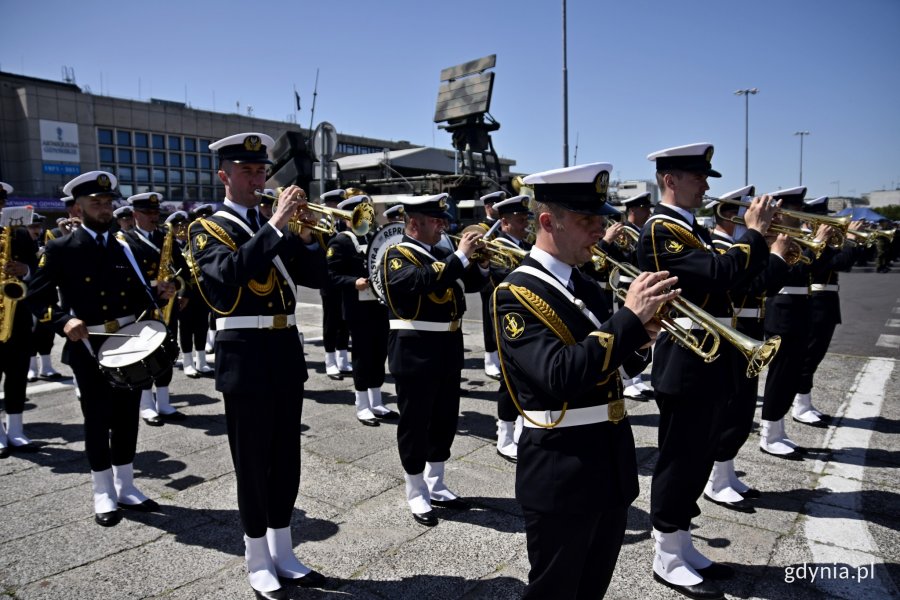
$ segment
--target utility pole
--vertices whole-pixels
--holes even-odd
[[[758,88],[751,88],[749,89],[743,89],[735,91],[735,95],[741,96],[745,96],[745,177],[744,186],[749,185],[749,102],[749,95],[754,95],[758,93]]]
[[[800,160],[799,181],[799,185],[802,186],[802,181],[803,159],[803,138],[811,133],[808,131],[797,131],[793,134],[800,136]]]
[[[568,106],[567,83],[567,64],[566,13],[566,0],[562,0],[562,30],[563,52],[563,66],[562,70],[563,78],[563,152],[564,154],[563,167],[569,167],[568,144]]]

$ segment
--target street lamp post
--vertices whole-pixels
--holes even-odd
[[[735,91],[735,95],[741,96],[745,96],[745,180],[744,185],[749,185],[748,181],[749,163],[749,95],[754,95],[758,93],[758,88],[751,88],[749,89],[743,89]]]
[[[799,185],[802,186],[802,179],[803,157],[803,138],[811,133],[808,131],[797,131],[793,134],[800,136],[800,162],[799,181]]]

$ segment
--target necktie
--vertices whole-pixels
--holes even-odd
[[[252,230],[255,232],[259,231],[260,227],[257,215],[257,210],[254,208],[250,208],[247,212],[247,218]]]
[[[104,236],[101,232],[96,235],[96,241],[100,249],[102,250],[106,248],[106,245]]]

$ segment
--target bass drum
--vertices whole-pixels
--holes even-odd
[[[101,368],[114,386],[129,389],[139,389],[151,384],[173,365],[178,353],[178,346],[165,324],[156,320],[147,320],[126,325],[116,332],[129,337],[110,337],[101,345],[97,357]]]
[[[367,257],[367,263],[370,287],[380,303],[387,304],[382,275],[381,271],[384,254],[388,248],[399,243],[402,239],[406,224],[398,222],[386,224],[377,230],[368,246]]]

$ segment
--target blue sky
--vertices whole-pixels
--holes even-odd
[[[327,119],[341,132],[450,148],[450,136],[432,123],[440,69],[490,54],[498,54],[491,114],[502,126],[492,137],[499,155],[517,160],[517,170],[528,173],[563,166],[561,0],[509,1],[287,1],[247,2],[196,0],[144,2],[118,1],[0,0],[5,30],[0,39],[0,70],[60,81],[62,65],[73,68],[78,84],[114,97],[187,101],[195,108],[234,111],[252,106],[255,116],[282,120],[292,113],[294,85],[303,97],[298,123],[308,127],[317,67],[320,71],[314,123]],[[651,177],[653,166],[644,157],[657,149],[700,141],[715,143],[714,165],[725,177],[710,181],[711,193],[721,194],[744,184],[744,99],[733,94],[736,89],[757,87],[760,93],[750,98],[750,181],[761,192],[798,185],[800,167],[800,130],[805,131],[802,178],[810,196],[858,194],[900,186],[900,0],[679,0],[568,0],[569,164],[608,160],[622,179]]]

